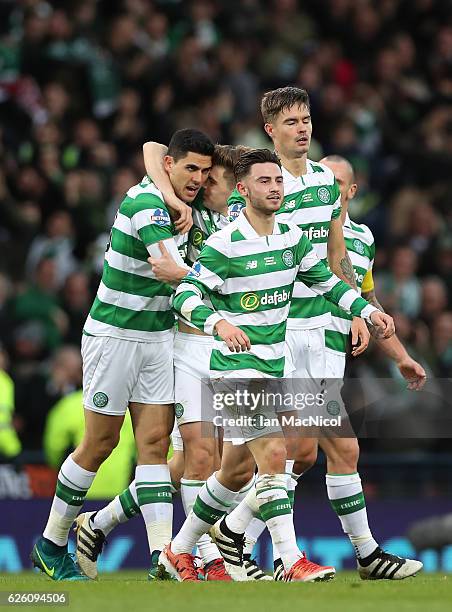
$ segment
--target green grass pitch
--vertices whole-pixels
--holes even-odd
[[[0,591],[14,592],[63,591],[69,593],[69,606],[52,605],[53,609],[71,610],[83,612],[99,611],[114,612],[134,612],[140,610],[152,612],[202,612],[206,610],[216,612],[331,612],[445,612],[452,610],[452,574],[421,574],[415,578],[402,581],[361,581],[356,572],[341,572],[332,582],[308,584],[296,583],[291,584],[266,582],[262,583],[217,583],[183,584],[171,582],[147,582],[145,571],[124,571],[116,573],[102,575],[99,580],[87,583],[54,583],[43,575],[27,572],[16,574],[0,574]],[[50,609],[42,606],[25,606],[29,608]],[[25,607],[9,605],[2,609]]]

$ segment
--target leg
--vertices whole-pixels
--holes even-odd
[[[138,503],[146,526],[151,554],[157,558],[164,546],[170,542],[172,533],[172,487],[170,474],[166,459],[169,447],[169,437],[173,423],[173,410],[172,405],[157,405],[134,403],[130,403],[130,409],[137,448],[137,465],[135,477]]]

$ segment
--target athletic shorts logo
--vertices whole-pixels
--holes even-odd
[[[182,417],[184,413],[184,408],[182,404],[180,403],[176,403],[175,406],[175,415],[178,419]]]
[[[293,253],[291,250],[287,249],[282,254],[282,259],[284,264],[288,267],[293,267],[294,262],[294,258]]]
[[[151,213],[151,222],[159,226],[163,226],[170,225],[170,218],[169,214],[166,210],[158,208],[154,209]]]
[[[93,402],[96,407],[102,408],[104,407],[108,404],[109,400],[108,396],[103,392],[96,392],[93,397]]]
[[[317,196],[320,201],[324,203],[329,203],[331,199],[331,195],[329,189],[325,187],[320,187],[317,192]]]
[[[364,254],[365,250],[364,244],[358,239],[355,239],[353,242],[353,247],[357,253],[358,253],[362,255]]]
[[[258,430],[262,430],[265,428],[265,424],[266,418],[264,414],[260,413],[256,413],[252,418],[252,423],[254,428]]]
[[[334,400],[328,402],[327,407],[327,411],[331,416],[335,416],[339,415],[340,411],[340,406],[338,402]]]
[[[202,244],[203,240],[203,234],[200,229],[196,229],[193,234],[193,245],[196,247],[200,246]]]
[[[231,205],[228,210],[229,217],[230,221],[234,221],[239,215],[241,211],[245,206],[245,204],[244,203],[236,202]]]
[[[201,263],[197,262],[192,266],[192,268],[190,272],[189,272],[187,276],[190,277],[194,277],[196,278],[200,276],[201,268]]]
[[[255,293],[248,292],[244,294],[240,300],[240,304],[243,309],[247,311],[252,311],[256,309],[259,305],[260,301],[259,296]]]

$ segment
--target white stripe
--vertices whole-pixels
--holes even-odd
[[[350,331],[352,322],[350,320],[341,318],[341,317],[332,316],[332,320],[331,324],[327,326],[327,329],[340,332],[340,333],[348,335]]]
[[[106,260],[110,266],[118,270],[145,277],[152,279],[156,279],[148,262],[144,262],[117,252],[111,249],[105,255]]]
[[[252,277],[239,277],[226,279],[219,292],[222,294],[226,294],[248,292],[253,292],[257,290],[278,290],[279,288],[292,283],[296,275],[297,268],[289,268],[286,270],[274,271]]]
[[[348,252],[353,266],[355,266],[368,270],[369,266],[369,258],[361,255],[353,251],[349,250]]]
[[[162,226],[157,224],[151,219],[152,215],[156,209],[155,207],[149,207],[148,209],[139,211],[133,215],[133,225],[137,231],[144,227],[151,225],[154,225],[157,229],[161,227],[170,227],[170,218],[168,213],[166,213],[168,216],[168,223]]]
[[[192,312],[195,308],[203,305],[202,301],[198,295],[193,295],[184,300],[181,309],[181,315],[189,321],[191,321]]]
[[[279,342],[271,345],[253,344],[250,351],[247,351],[247,354],[255,356],[262,360],[277,359],[284,356],[285,346],[285,342]],[[233,354],[224,342],[215,340],[213,344],[212,348],[217,350],[226,356],[230,356]]]
[[[118,213],[114,222],[113,227],[119,230],[123,233],[138,239],[138,235],[132,226],[131,220],[125,215],[119,212]]]
[[[331,323],[331,313],[327,312],[322,314],[311,317],[303,318],[288,318],[287,323],[287,329],[294,330],[298,330],[315,329],[320,327],[324,327]]]
[[[338,304],[340,307],[348,312],[350,312],[350,308],[352,304],[355,300],[358,297],[356,292],[352,290],[348,290],[340,299]]]
[[[296,281],[294,285],[293,296],[293,298],[303,298],[308,297],[312,298],[316,297],[317,294],[309,288],[303,283],[298,281]]]
[[[110,289],[102,282],[101,282],[98,289],[97,296],[102,302],[115,306],[126,308],[139,312],[140,311],[148,311],[152,312],[169,310],[170,296],[156,296],[151,298]]]
[[[116,327],[100,321],[94,320],[89,314],[84,326],[84,330],[89,334],[96,336],[111,337],[126,340],[146,342],[166,342],[171,340],[173,336],[173,330],[167,330],[152,332],[143,331],[121,328]]]
[[[300,225],[325,222],[330,222],[333,208],[331,204],[327,205],[302,208],[291,211],[289,210],[282,212],[277,215],[277,220],[280,222],[291,222]]]
[[[163,197],[161,193],[153,183],[149,183],[148,185],[144,186],[140,184],[135,185],[130,188],[127,192],[127,196],[133,199],[137,197],[142,194],[150,194],[155,195],[163,201]]]
[[[211,290],[217,287],[221,287],[223,285],[223,281],[221,277],[204,266],[200,264],[200,268],[196,279],[198,280]]]
[[[258,325],[263,327],[266,325],[272,325],[280,323],[287,318],[290,307],[290,302],[287,305],[281,308],[276,308],[271,310],[265,311],[265,323],[263,323],[261,312],[257,313],[242,313],[236,314],[221,310],[219,311],[225,319],[238,326]]]

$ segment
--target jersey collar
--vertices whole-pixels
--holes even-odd
[[[343,226],[346,227],[351,228],[351,220],[347,211]]]
[[[255,230],[251,225],[244,214],[244,210],[242,210],[236,220],[236,224],[237,228],[243,236],[247,239],[259,238],[263,238],[265,236],[259,236]],[[280,227],[275,217],[275,221],[273,230],[272,235],[276,235],[281,234]]]

